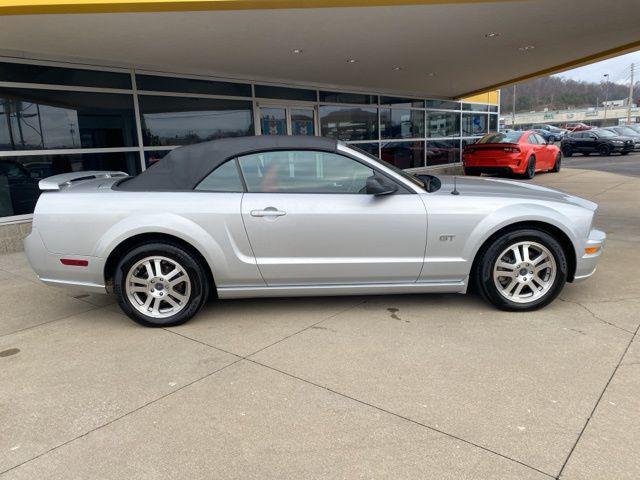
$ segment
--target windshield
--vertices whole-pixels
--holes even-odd
[[[377,157],[363,150],[352,144],[347,146],[350,149],[355,150],[359,154],[361,154],[379,163],[381,163],[385,166],[412,183],[423,189],[426,189],[426,183],[414,175],[400,169],[394,165],[382,161]]]
[[[640,125],[630,125],[626,128],[628,128],[632,130],[637,133],[640,133]]]
[[[481,138],[477,143],[517,143],[524,132],[520,131],[510,131],[508,132],[501,132],[488,134]]]
[[[633,128],[625,127],[619,127],[615,129],[615,130],[622,135],[626,135],[635,136],[637,135],[637,132],[632,129]]]
[[[610,131],[606,130],[597,130],[592,133],[594,133],[599,137],[603,138],[607,138],[616,137],[617,135]]]

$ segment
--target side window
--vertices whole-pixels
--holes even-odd
[[[528,143],[533,144],[538,144],[538,142],[535,135],[534,134],[530,134],[528,137]]]
[[[366,179],[374,174],[373,169],[352,159],[334,153],[311,151],[275,151],[249,155],[239,158],[240,167],[246,183],[248,192],[259,193],[327,193],[350,194],[363,193],[366,185]]]
[[[209,191],[214,192],[243,192],[243,188],[242,184],[235,160],[230,160],[218,167],[212,172],[196,186],[195,190]]]
[[[538,143],[542,145],[544,145],[546,142],[542,136],[538,134],[535,134],[535,137]]]

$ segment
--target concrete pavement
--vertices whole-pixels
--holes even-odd
[[[601,204],[597,224],[608,232],[609,241],[595,277],[581,284],[567,285],[559,300],[541,311],[523,314],[499,312],[472,296],[444,295],[244,300],[210,303],[192,323],[169,329],[143,329],[127,319],[109,297],[66,292],[39,284],[20,253],[0,257],[0,479],[151,478],[338,478],[549,479],[635,479],[639,477],[640,343],[636,334],[640,323],[640,258],[635,250],[640,240],[640,178],[567,168],[559,173],[538,175],[533,181],[578,194]]]

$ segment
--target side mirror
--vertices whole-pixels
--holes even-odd
[[[397,185],[390,182],[383,177],[374,175],[367,178],[366,183],[366,193],[376,195],[386,195],[395,193],[398,189]]]

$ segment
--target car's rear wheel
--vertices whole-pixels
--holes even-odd
[[[557,153],[555,160],[554,165],[551,171],[554,172],[559,172],[561,168],[561,164],[562,156],[560,152]]]
[[[155,242],[138,246],[123,257],[117,267],[114,282],[114,288],[120,307],[128,316],[141,325],[153,327],[164,327],[182,324],[194,316],[204,304],[208,296],[209,288],[207,278],[202,266],[192,254],[180,246],[171,243]]]
[[[571,157],[573,154],[574,153],[572,147],[568,146],[566,146],[562,148],[562,154],[566,157]]]
[[[506,233],[498,238],[480,253],[474,273],[474,278],[477,289],[486,300],[502,310],[523,311],[532,310],[545,306],[557,297],[566,282],[568,271],[566,255],[560,243],[546,232],[533,229],[522,229]]]
[[[535,176],[535,172],[536,162],[534,157],[533,156],[529,158],[525,171],[523,174],[523,178],[526,179],[531,179]]]
[[[622,154],[620,155],[625,156],[627,155],[631,152],[627,151],[624,151],[620,153]]]
[[[598,147],[598,151],[601,156],[609,156],[611,153],[611,148],[609,145],[603,144]]]

